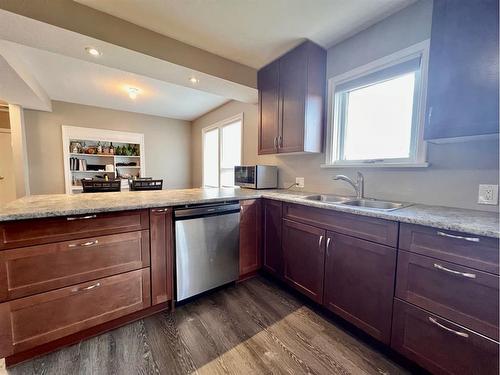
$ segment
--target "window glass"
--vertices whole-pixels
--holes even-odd
[[[210,130],[204,133],[204,139],[203,166],[204,186],[209,187],[219,187],[219,166],[218,162],[219,154],[219,136],[218,134],[219,130],[217,127],[216,129]]]
[[[223,122],[216,127],[204,132],[204,145],[210,144],[204,148],[203,162],[204,166],[204,177],[203,186],[210,187],[234,187],[234,166],[241,165],[241,153],[242,147],[241,142],[242,120],[233,121],[228,122]]]
[[[410,73],[395,78],[343,93],[344,110],[345,116],[343,120],[343,149],[342,160],[348,160],[410,158],[411,146],[413,110],[415,84],[415,73]]]

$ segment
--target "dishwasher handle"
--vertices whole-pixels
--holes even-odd
[[[174,211],[174,216],[176,220],[181,220],[198,217],[206,216],[221,215],[235,213],[240,212],[240,203],[235,203],[233,204],[226,204],[209,206],[197,207],[178,209]]]

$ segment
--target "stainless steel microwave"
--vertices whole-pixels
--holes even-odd
[[[257,189],[268,189],[277,188],[278,183],[277,166],[255,165],[251,166],[235,166],[235,185],[241,187]]]

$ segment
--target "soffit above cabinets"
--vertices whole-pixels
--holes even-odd
[[[235,100],[251,103],[257,103],[257,89],[232,82],[89,37],[12,13],[0,10],[0,57],[6,68],[0,70],[0,100],[18,104],[30,109],[50,110],[50,100],[57,100],[81,104],[187,120],[192,120],[230,100]],[[20,72],[25,72],[31,78],[27,93],[13,101],[11,93],[21,88],[26,75]],[[136,100],[131,100],[126,89],[131,86],[139,88],[140,92]],[[97,48],[103,55],[94,58],[86,52],[85,48],[90,46]],[[17,73],[17,80],[7,79],[6,71]],[[195,84],[189,79],[196,77]]]

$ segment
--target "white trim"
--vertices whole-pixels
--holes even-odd
[[[384,163],[372,163],[374,164],[366,163],[349,163],[345,164],[341,163],[329,164],[321,164],[320,168],[324,169],[347,168],[380,168],[425,168],[430,166],[430,163],[425,162],[421,163],[396,163],[386,162]]]
[[[325,159],[325,163],[321,167],[375,167],[379,166],[382,167],[391,165],[406,166],[416,165],[417,166],[427,165],[426,160],[427,145],[424,139],[425,107],[426,99],[430,40],[428,39],[423,41],[389,55],[353,69],[349,71],[328,79],[328,96],[327,119]],[[419,56],[421,57],[419,104],[419,112],[415,121],[417,128],[413,130],[416,134],[412,141],[416,138],[417,142],[411,146],[416,148],[414,159],[390,160],[369,163],[365,163],[361,161],[338,161],[338,155],[334,156],[333,151],[338,152],[339,128],[338,123],[339,119],[335,117],[335,106],[339,105],[338,100],[335,95],[335,87],[343,83],[412,59]]]
[[[218,136],[219,155],[218,158],[218,183],[220,188],[221,178],[221,173],[220,173],[222,169],[220,164],[221,158],[221,153],[222,135],[220,129],[229,124],[239,121],[241,125],[240,140],[241,145],[240,150],[241,153],[240,158],[241,163],[243,164],[243,149],[244,117],[244,113],[242,112],[235,115],[225,119],[219,121],[211,125],[209,125],[201,129],[201,151],[202,165],[201,172],[202,176],[201,183],[202,187],[205,187],[204,182],[204,169],[205,165],[204,154],[204,137],[205,133],[212,130],[217,128],[219,129]]]
[[[69,164],[70,152],[70,139],[78,139],[98,142],[99,141],[121,143],[139,144],[140,148],[140,176],[142,177],[146,176],[145,152],[144,141],[144,134],[140,133],[125,132],[87,127],[82,127],[62,125],[63,162],[64,163],[65,185],[65,190],[67,194],[72,194],[72,188],[71,173]],[[114,164],[115,159],[113,159]]]

